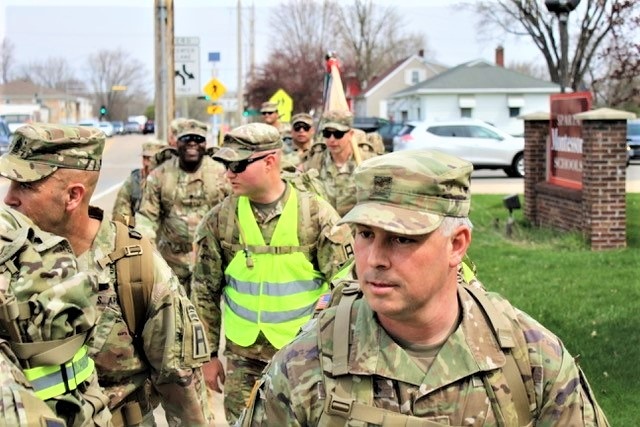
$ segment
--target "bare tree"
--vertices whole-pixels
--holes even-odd
[[[364,85],[375,77],[383,72],[399,60],[426,48],[426,40],[423,34],[406,34],[402,30],[405,24],[394,6],[384,7],[376,4],[371,0],[355,0],[353,4],[343,6],[339,16],[341,49],[339,53],[348,68],[354,71],[359,82]]]
[[[148,91],[145,87],[145,83],[148,79],[147,71],[141,61],[134,58],[128,53],[119,48],[114,50],[101,50],[90,56],[88,61],[90,90],[94,94],[96,110],[101,105],[107,106],[110,118],[126,118],[133,104],[140,104],[140,100],[146,100]]]
[[[334,0],[288,0],[272,14],[274,46],[266,63],[257,68],[247,84],[247,103],[254,107],[270,97],[278,88],[284,88],[293,98],[295,111],[309,111],[321,107],[323,83],[326,71],[325,54],[330,51],[336,51],[341,63],[342,76],[355,75],[361,84],[374,78],[400,59],[425,48],[424,36],[420,35],[407,35],[402,32],[403,21],[393,7],[382,8],[369,1],[356,0],[354,4],[345,6]]]
[[[0,83],[3,84],[7,83],[10,79],[11,75],[11,69],[13,65],[14,57],[14,46],[12,42],[7,38],[3,38],[2,43],[0,43]]]
[[[485,34],[495,34],[496,27],[508,34],[519,36],[530,36],[543,56],[553,82],[560,83],[561,68],[561,59],[560,38],[556,15],[547,11],[544,2],[535,0],[483,0],[475,6],[481,17],[479,27]],[[597,55],[598,50],[616,28],[637,10],[638,2],[631,0],[586,0],[570,16],[570,29],[575,28],[571,37],[573,50],[569,52],[568,65],[568,85],[575,91],[585,86],[585,78]]]
[[[70,82],[78,82],[73,70],[66,59],[61,57],[51,57],[41,61],[36,61],[21,65],[18,72],[20,79],[30,81],[39,86],[53,89],[57,89],[66,91],[69,87]]]

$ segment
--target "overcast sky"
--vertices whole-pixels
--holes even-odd
[[[17,64],[44,60],[50,57],[65,57],[79,73],[85,73],[87,56],[101,49],[114,49],[120,47],[145,64],[151,86],[153,82],[154,63],[153,18],[153,0],[0,0],[0,38],[7,37],[15,46],[14,54]],[[482,58],[493,62],[496,45],[505,45],[505,63],[529,61],[535,58],[542,59],[529,39],[513,40],[500,35],[489,41],[480,39],[477,35],[476,17],[470,10],[452,6],[455,0],[382,0],[378,3],[393,4],[402,15],[410,32],[423,32],[426,36],[429,48],[435,53],[435,61],[448,66],[454,66],[464,62]],[[237,0],[174,0],[175,37],[198,37],[200,42],[200,82],[203,87],[215,71],[220,81],[231,91],[235,88],[237,80],[236,18]],[[271,12],[281,2],[274,0],[242,0],[243,9],[244,65],[248,66],[249,20],[248,7],[255,3],[255,38],[256,60],[258,64],[265,60],[270,46],[273,26]],[[220,52],[220,63],[208,62],[208,52]]]

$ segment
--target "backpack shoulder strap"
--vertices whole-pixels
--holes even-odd
[[[518,339],[509,319],[486,295],[485,291],[475,286],[463,286],[480,306],[487,316],[499,345],[505,350],[506,362],[502,370],[513,396],[513,401],[520,425],[527,425],[532,419],[532,412],[537,406],[533,389],[529,394],[524,378],[531,378],[531,367],[528,361],[528,352],[524,339]],[[520,357],[516,358],[514,353],[518,353]],[[512,306],[509,311],[513,310]]]
[[[117,221],[113,221],[116,228],[115,250],[98,262],[104,269],[107,265],[115,263],[117,283],[116,288],[119,300],[127,326],[135,338],[140,336],[151,297],[154,279],[153,274],[153,250],[150,241],[135,230]]]

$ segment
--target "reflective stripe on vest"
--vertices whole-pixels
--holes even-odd
[[[87,345],[83,345],[76,353],[71,361],[61,365],[53,365],[24,369],[25,376],[30,382],[35,391],[35,395],[41,399],[46,400],[64,394],[77,388],[79,384],[88,379],[94,370],[94,362],[88,355]]]
[[[315,269],[302,252],[284,253],[253,253],[254,268],[247,268],[244,251],[238,251],[225,270],[226,285],[224,289],[226,337],[236,344],[246,347],[254,343],[261,330],[274,347],[280,348],[293,339],[302,325],[311,318],[318,298],[329,289],[320,272]],[[270,247],[285,246],[299,246],[298,230],[298,199],[296,190],[292,189],[277,224],[270,243]],[[264,238],[254,217],[248,197],[239,197],[238,202],[238,220],[243,230],[248,245],[257,246],[265,246]]]

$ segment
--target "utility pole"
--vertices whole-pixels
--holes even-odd
[[[154,0],[155,64],[155,134],[158,139],[163,140],[167,140],[167,129],[170,121],[174,115],[174,67],[173,0]]]
[[[250,57],[249,72],[250,80],[254,80],[255,66],[255,2],[252,2],[250,18],[250,28],[249,41]]]
[[[237,0],[237,62],[238,66],[237,75],[237,99],[236,118],[237,126],[242,125],[243,101],[243,93],[242,48],[242,31],[241,4],[241,0]]]

